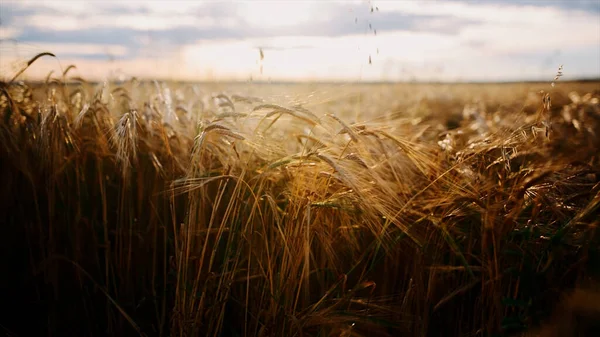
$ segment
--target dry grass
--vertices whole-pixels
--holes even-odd
[[[550,85],[408,85],[329,87],[268,86],[232,87],[235,93],[208,94],[203,86],[135,81],[95,85],[81,81],[68,85],[51,77],[47,84],[2,83],[0,89],[0,212],[2,220],[2,303],[9,312],[0,322],[6,332],[21,335],[132,336],[493,336],[523,331],[544,321],[564,291],[599,277],[598,210],[600,203],[600,88],[598,83],[560,83],[549,92],[554,102],[547,113],[551,128],[547,138],[538,114],[545,105],[537,91]],[[285,96],[309,97],[306,101]]]

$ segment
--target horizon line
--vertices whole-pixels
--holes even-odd
[[[539,80],[535,79],[529,80],[498,80],[494,81],[476,80],[454,81],[434,81],[412,80],[404,81],[382,80],[363,80],[359,81],[341,80],[318,80],[314,81],[308,80],[235,80],[228,79],[224,80],[188,80],[156,78],[143,78],[131,77],[125,80],[116,79],[107,81],[99,80],[70,79],[65,82],[60,81],[60,83],[69,85],[82,83],[93,84],[99,84],[104,82],[113,83],[124,83],[136,80],[141,83],[153,82],[191,84],[248,84],[271,85],[297,85],[324,84],[359,85],[364,84],[368,85],[389,84],[420,84],[437,85],[452,84],[456,85],[481,84],[537,84],[552,83],[552,80]],[[600,77],[582,77],[573,79],[556,81],[557,85],[561,83],[589,83],[600,82]],[[50,84],[50,81],[36,80],[26,80],[17,80],[13,81],[37,85]],[[9,82],[0,81],[7,84]]]

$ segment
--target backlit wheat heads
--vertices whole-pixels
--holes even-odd
[[[545,137],[549,138],[551,127],[551,106],[552,108],[550,93],[544,93],[542,90],[542,106],[539,112],[538,119],[538,123],[542,118],[546,118],[542,122],[545,132]],[[559,80],[563,75],[563,65],[560,65],[554,78],[551,83],[551,87],[554,88],[555,86],[555,82]]]
[[[55,104],[44,108],[39,111],[41,118],[39,138],[39,155],[43,163],[49,164],[49,169],[52,175],[65,166],[65,160],[69,160],[72,156],[78,152],[78,143],[72,130],[68,118],[59,112]]]
[[[116,148],[116,158],[122,164],[123,174],[127,173],[131,166],[137,164],[138,133],[139,126],[138,115],[137,111],[133,110],[123,114],[114,127],[110,140]]]
[[[214,159],[226,158],[225,153],[230,153],[235,150],[233,143],[229,142],[227,138],[235,140],[245,140],[245,137],[240,134],[233,131],[228,127],[215,123],[211,123],[203,127],[202,124],[199,128],[199,132],[194,139],[193,146],[191,150],[192,161],[193,165],[190,167],[189,176],[194,177],[202,172],[209,173],[206,171],[215,166]],[[227,165],[227,161],[223,161],[219,164],[223,167]],[[214,134],[216,138],[211,137]]]
[[[591,84],[567,84],[556,87],[551,107],[564,118],[552,118],[552,138],[541,139],[530,132],[537,102],[522,113],[521,87],[498,85],[396,85],[240,87],[233,91],[213,91],[211,85],[128,80],[117,83],[62,83],[78,69],[69,67],[67,74],[52,73],[43,84],[3,83],[0,87],[0,207],[7,222],[0,227],[10,256],[0,258],[19,269],[1,282],[21,274],[33,284],[16,277],[5,294],[14,316],[25,315],[33,324],[8,326],[24,335],[39,335],[36,325],[53,335],[85,334],[176,336],[320,336],[425,336],[509,333],[508,329],[524,329],[551,308],[556,290],[588,276],[595,252],[600,168],[598,161],[599,97]],[[298,100],[295,90],[307,92],[307,101]]]

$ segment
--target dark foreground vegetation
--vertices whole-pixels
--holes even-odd
[[[296,101],[273,94],[253,98],[242,85],[236,92],[210,93],[204,86],[131,82],[93,85],[80,81],[68,86],[50,78],[48,83],[33,89],[23,82],[0,84],[0,291],[1,305],[0,330],[11,336],[501,336],[517,334],[550,322],[563,325],[564,331],[574,332],[575,322],[598,320],[598,294],[579,290],[565,302],[559,302],[574,289],[592,289],[600,276],[599,232],[600,182],[600,85],[596,83],[559,83],[555,88],[518,85],[387,85],[330,87],[325,100]],[[283,86],[274,89],[292,95],[303,87]],[[551,104],[537,91],[550,89]]]

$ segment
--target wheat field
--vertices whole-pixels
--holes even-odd
[[[300,84],[185,83],[131,80],[93,84],[68,75],[69,67],[64,74],[51,76],[43,83],[12,81],[0,83],[0,206],[3,315],[0,319],[0,330],[10,336],[510,336],[536,331],[567,316],[554,310],[573,289],[591,289],[600,275],[599,227],[600,187],[600,82],[493,84]],[[577,295],[575,301],[598,322],[597,294]],[[578,333],[590,333],[599,327],[580,323]],[[565,331],[576,332],[571,320]]]

